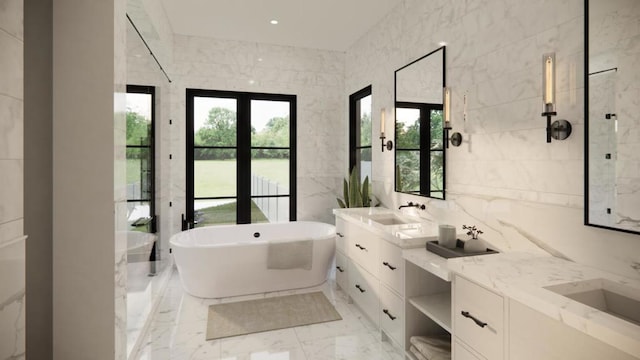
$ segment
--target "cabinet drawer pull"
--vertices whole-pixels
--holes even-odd
[[[359,244],[355,244],[355,246],[361,250],[365,250],[367,249]]]
[[[396,319],[397,317],[394,316],[390,314],[390,313],[387,309],[383,309],[383,313],[385,313],[392,321]]]
[[[461,315],[467,318],[469,318],[473,320],[479,327],[483,328],[488,324],[485,322],[483,322],[476,318],[467,311],[461,311]]]
[[[390,270],[394,270],[397,268],[391,265],[387,262],[383,262],[383,265],[388,267]]]
[[[343,267],[337,266],[336,265],[336,269],[340,272],[344,272],[344,269],[341,268]]]
[[[341,233],[337,232],[336,235],[342,238],[343,237],[345,236]]]
[[[356,284],[355,286],[361,293],[365,293],[363,292],[367,291],[363,289],[360,285]]]

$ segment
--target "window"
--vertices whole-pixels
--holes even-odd
[[[154,119],[155,113],[154,109],[155,93],[153,87],[147,86],[127,85],[126,104],[127,109],[126,118],[126,154],[127,168],[126,172],[127,188],[128,222],[132,231],[156,232],[155,215],[155,205],[154,196],[155,192],[154,171]]]
[[[442,104],[396,102],[396,109],[396,191],[444,199],[444,141],[442,115]],[[420,166],[427,163],[429,166]]]
[[[262,94],[207,90],[187,89],[187,223],[197,226],[225,224],[294,221],[296,214],[296,127],[296,96],[289,95]]]
[[[372,95],[371,86],[369,86],[351,95],[349,99],[350,123],[350,130],[349,134],[350,142],[350,147],[349,170],[357,166],[361,181],[367,176],[371,182],[372,170],[372,144],[371,105]]]

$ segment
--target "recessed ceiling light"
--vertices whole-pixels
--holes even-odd
[[[278,20],[273,19],[273,20],[270,21],[270,24],[275,25],[277,25],[279,23]]]
[[[445,46],[448,44],[444,41],[440,41],[442,42],[439,42],[439,46]]]
[[[251,85],[255,84],[255,80],[249,80],[248,84],[249,83]]]
[[[258,58],[257,60],[258,62],[262,62],[263,60],[263,58]]]

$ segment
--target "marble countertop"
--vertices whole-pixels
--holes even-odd
[[[399,247],[405,249],[409,248],[424,247],[427,241],[436,240],[438,236],[438,224],[429,221],[421,218],[408,215],[399,211],[381,207],[370,207],[366,208],[356,208],[334,209],[332,214],[348,222],[365,228],[381,236],[386,240]],[[385,215],[396,216],[406,222],[405,224],[389,225],[384,225],[378,222],[374,221],[374,218]]]
[[[458,274],[483,286],[530,307],[550,317],[587,334],[629,354],[637,357],[640,353],[640,326],[585,305],[549,290],[545,287],[588,280],[605,279],[621,285],[634,294],[640,295],[640,282],[583,265],[550,256],[521,253],[505,253],[447,259],[434,260],[434,256],[438,256],[421,249],[403,250],[403,257],[440,277],[443,272],[448,272],[448,276]]]

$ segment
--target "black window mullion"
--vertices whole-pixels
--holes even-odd
[[[420,193],[424,194],[425,193],[430,195],[431,184],[430,169],[430,151],[424,151],[423,148],[420,152]],[[420,141],[422,149],[425,145],[429,149],[431,140],[430,121],[430,112],[424,103],[420,105]]]
[[[236,193],[238,198],[237,205],[237,224],[243,224],[251,223],[251,178],[246,175],[251,173],[251,101],[249,96],[243,94],[238,97],[237,130],[237,178],[237,189]]]
[[[194,144],[194,99],[197,93],[194,89],[186,89],[186,144],[187,148],[186,155],[186,182],[185,186],[186,194],[186,200],[185,219],[182,220],[193,224],[194,218],[194,195],[194,155],[196,147]],[[185,225],[183,222],[183,230],[185,230]]]

